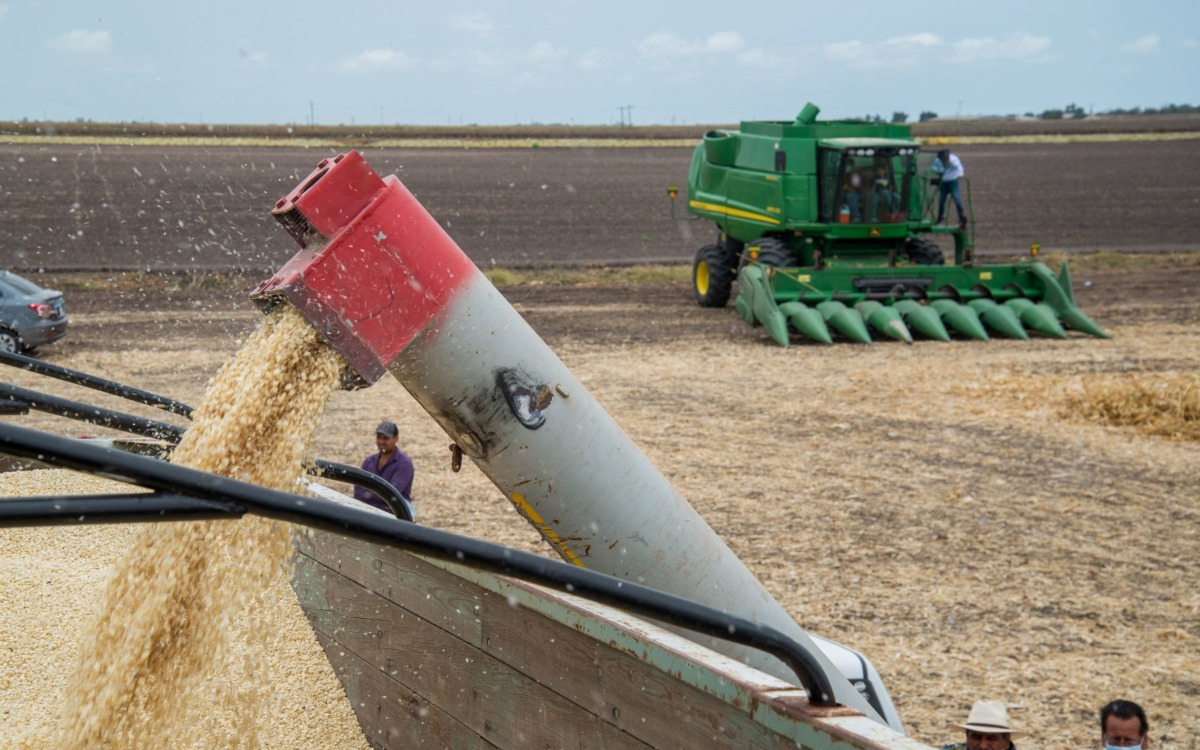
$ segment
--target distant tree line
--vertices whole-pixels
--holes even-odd
[[[1100,112],[1095,114],[1106,116],[1141,115],[1171,115],[1200,113],[1200,106],[1187,104],[1169,104],[1159,108],[1146,108],[1136,107],[1128,109],[1117,108]],[[1073,102],[1062,108],[1047,109],[1040,113],[1028,112],[1024,113],[1025,118],[1047,120],[1083,119],[1093,115]],[[938,113],[930,111],[922,111],[918,118],[918,122],[928,122],[938,119]],[[896,123],[907,123],[909,116],[906,112],[896,111],[889,122]],[[871,122],[884,122],[878,114],[863,118]],[[1015,119],[1017,115],[1006,115],[1010,119]]]

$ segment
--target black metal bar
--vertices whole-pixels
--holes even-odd
[[[31,357],[19,354],[0,351],[0,363],[39,374],[87,387],[140,403],[156,407],[171,413],[190,418],[192,407],[169,398],[76,370],[53,364]]]
[[[854,279],[853,284],[856,289],[867,290],[892,289],[898,287],[905,289],[914,288],[924,288],[933,284],[935,279],[928,277],[865,277]]]
[[[50,395],[0,382],[0,397],[26,403],[30,408],[92,424],[163,440],[177,444],[184,433],[184,428],[162,422]]]
[[[353,466],[317,459],[308,472],[316,476],[350,483],[372,491],[386,503],[397,518],[410,522],[414,520],[414,515],[411,500],[386,480],[379,476]]]
[[[181,493],[150,493],[33,497],[0,499],[0,527],[12,527],[177,521],[188,521],[241,517],[246,511],[245,507],[236,503],[199,499]]]
[[[0,415],[26,415],[30,410],[29,405],[25,402],[9,399],[4,399],[0,401]]]
[[[96,407],[0,383],[0,394],[7,388],[27,396],[36,393],[44,411],[67,417],[84,421],[168,441],[174,446],[181,440],[184,430],[169,424]],[[13,353],[0,352],[0,362],[38,374],[89,387],[136,402],[154,406],[190,418],[192,407],[176,400],[79,371],[44,362],[37,359]],[[310,472],[316,476],[347,482],[374,492],[388,505],[394,516],[412,522],[415,516],[410,499],[381,477],[352,466],[318,459]],[[0,401],[0,414],[26,414],[30,407],[29,400]],[[103,423],[93,422],[88,413],[93,412],[106,412],[109,418]]]
[[[204,500],[239,504],[251,513],[393,546],[448,561],[540,583],[699,633],[758,649],[779,658],[797,675],[813,704],[830,705],[835,703],[831,681],[814,654],[773,628],[655,589],[530,553],[391,518],[370,510],[277,491],[105,447],[0,423],[0,452],[94,474],[159,491]],[[157,495],[159,504],[166,516],[179,509],[179,502]],[[99,522],[94,510],[88,516]]]

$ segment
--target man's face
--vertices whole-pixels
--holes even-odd
[[[1146,747],[1145,739],[1141,732],[1140,720],[1135,716],[1127,718],[1121,718],[1114,716],[1107,716],[1105,722],[1104,732],[1102,739],[1104,744],[1117,747]]]
[[[378,449],[381,453],[390,453],[395,450],[398,442],[398,437],[389,437],[381,433],[376,433],[375,438],[375,442]]]
[[[968,750],[1008,750],[1011,743],[1010,734],[1006,733],[985,733],[967,730],[966,735]]]

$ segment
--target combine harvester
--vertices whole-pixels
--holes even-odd
[[[819,343],[832,343],[834,333],[854,342],[871,343],[873,334],[910,342],[916,335],[947,342],[953,334],[982,341],[993,335],[1027,340],[1030,332],[1066,339],[1068,329],[1099,337],[1107,335],[1075,305],[1067,263],[1058,275],[1036,260],[1007,265],[976,265],[969,216],[953,227],[935,223],[937,174],[931,170],[934,155],[922,152],[907,125],[817,120],[819,109],[809,102],[793,122],[743,121],[738,131],[710,130],[693,154],[688,180],[687,209],[693,219],[712,219],[719,231],[717,242],[698,249],[693,266],[693,290],[701,307],[724,307],[737,286],[736,309],[748,324],[762,325],[776,342],[787,347],[794,333]],[[935,235],[952,237],[955,261],[948,267]],[[679,189],[671,186],[672,216]],[[963,198],[970,214],[969,188]]]
[[[919,750],[927,747],[908,738],[877,672],[861,654],[805,632],[654,466],[395,177],[380,178],[355,151],[325,160],[273,212],[304,249],[253,293],[263,309],[290,302],[346,360],[343,385],[362,388],[391,373],[453,439],[454,461],[467,454],[562,558],[560,562],[405,522],[366,506],[288,495],[104,447],[0,424],[0,452],[116,478],[157,491],[152,497],[36,498],[0,501],[0,525],[235,517],[251,512],[314,527],[318,533],[298,536],[295,590],[369,737],[377,747],[647,747]],[[18,409],[23,394],[8,395]]]

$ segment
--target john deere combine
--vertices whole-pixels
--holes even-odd
[[[932,154],[922,152],[907,125],[816,120],[819,109],[809,102],[793,122],[743,121],[738,131],[711,130],[694,152],[688,180],[688,211],[697,218],[714,220],[719,230],[718,241],[697,251],[693,267],[694,292],[701,307],[723,307],[737,287],[736,309],[749,324],[761,324],[779,344],[786,346],[794,333],[828,344],[836,334],[852,341],[870,343],[873,333],[911,343],[914,334],[947,342],[953,334],[983,341],[994,335],[1027,340],[1030,331],[1065,339],[1068,329],[1099,337],[1107,335],[1075,305],[1066,262],[1058,275],[1036,260],[1005,265],[976,265],[968,211],[956,225],[941,225],[933,219],[938,195]],[[952,238],[955,258],[949,266],[935,237]],[[969,208],[969,189],[963,196]],[[678,189],[669,189],[673,201]]]

